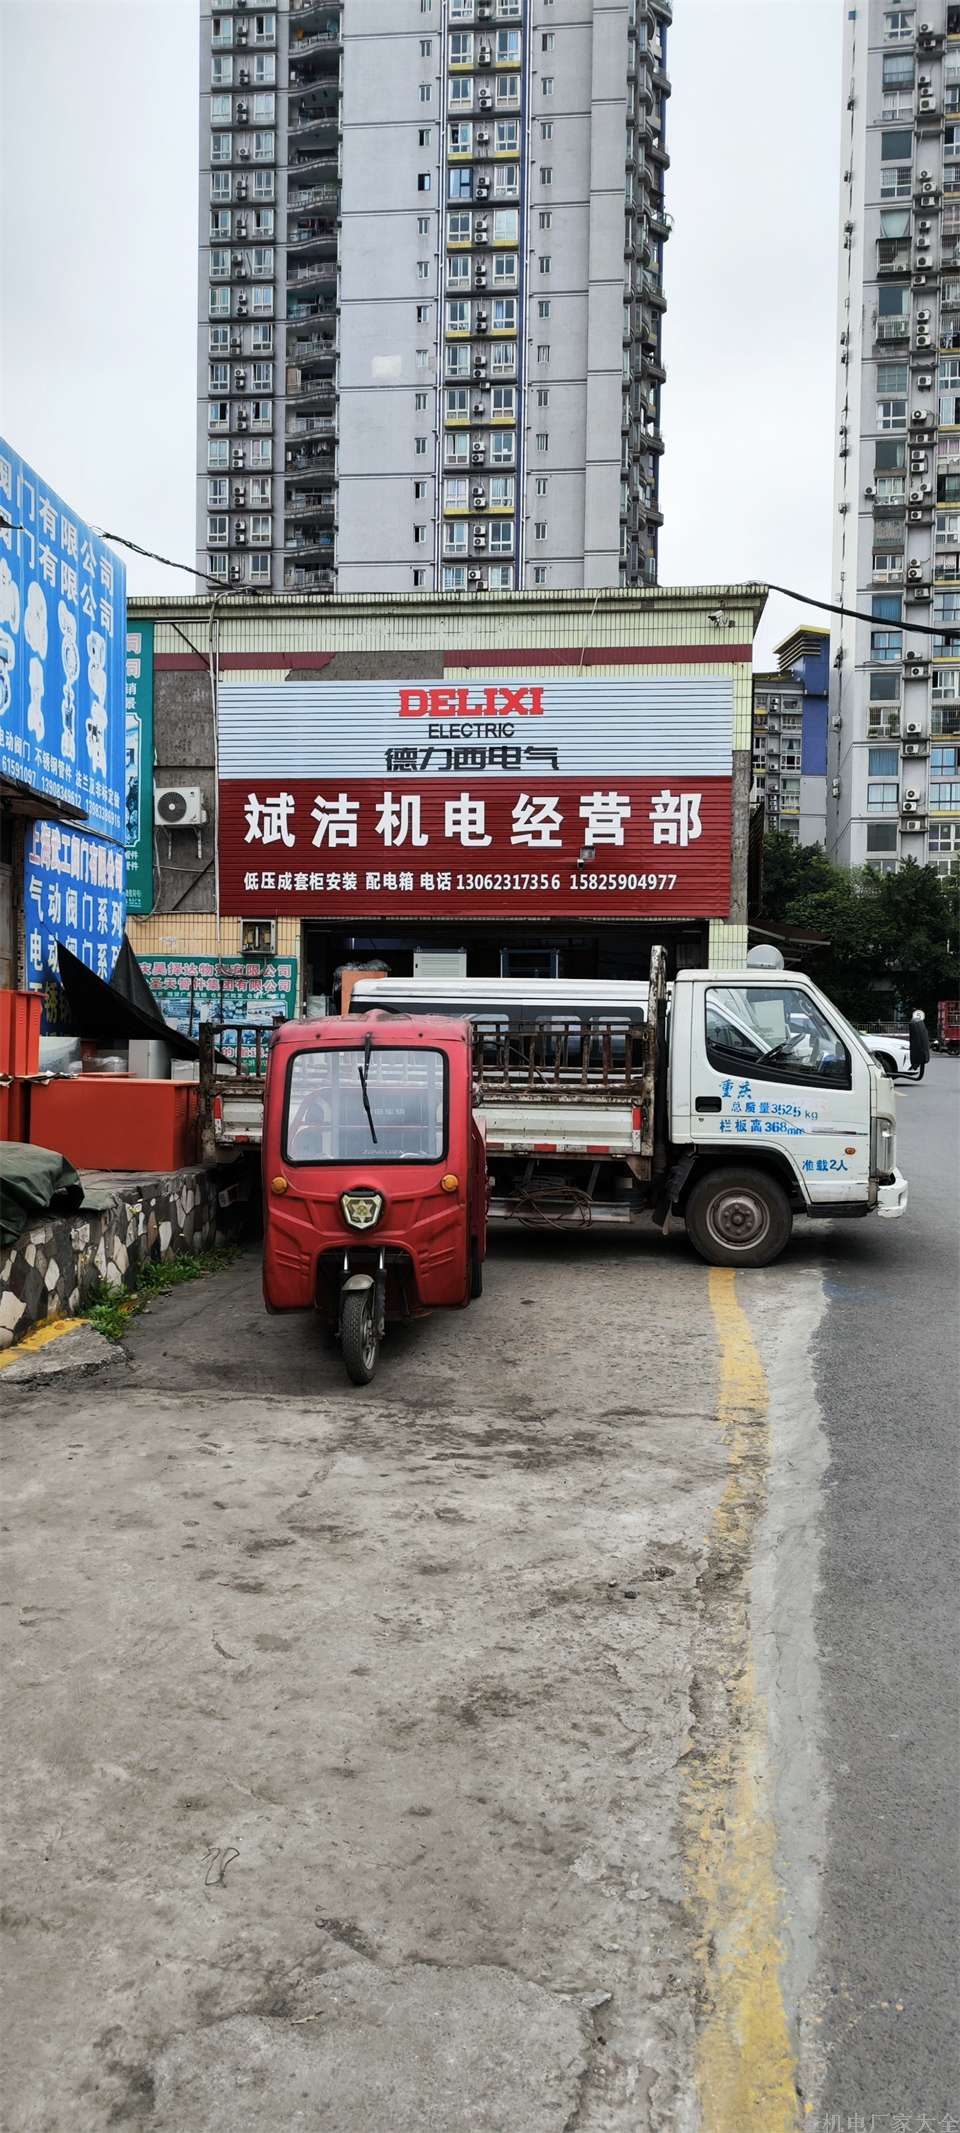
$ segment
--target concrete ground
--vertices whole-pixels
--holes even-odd
[[[513,1236],[495,1239],[480,1304],[390,1335],[373,1388],[354,1390],[311,1321],[263,1315],[254,1253],[223,1275],[177,1290],[133,1324],[125,1366],[5,1389],[5,2067],[0,2088],[11,2133],[138,2127],[157,2133],[784,2133],[823,2122],[849,2036],[832,2021],[839,1958],[823,1963],[823,1915],[833,1925],[846,1799],[824,1713],[823,1518],[834,1470],[823,1379],[833,1253],[849,1281],[889,1283],[888,1249],[922,1258],[923,1208],[898,1225],[803,1226],[781,1266],[753,1276],[709,1273],[683,1239]],[[911,2029],[901,2028],[902,2088],[869,2101],[883,2133],[922,2069],[924,1952],[909,1948]],[[869,1339],[902,1354],[905,1333],[890,1295]],[[938,1089],[935,1074],[902,1101],[909,1135]],[[885,1465],[886,1515],[894,1519],[898,1476]],[[853,2112],[861,2068],[854,2056],[843,2102]],[[950,1848],[941,1808],[925,1838]]]

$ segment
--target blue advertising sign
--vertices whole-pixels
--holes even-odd
[[[127,863],[127,903],[130,914],[149,914],[153,907],[153,783],[154,735],[153,672],[154,624],[139,622],[128,629],[126,643],[125,832]]]
[[[44,1025],[48,1032],[60,1027],[62,995],[57,979],[57,942],[61,942],[102,979],[109,980],[123,939],[126,920],[124,849],[55,823],[36,821],[25,860],[24,916],[28,989],[44,992]]]
[[[91,829],[122,841],[125,726],[126,576],[124,566],[109,548],[10,447],[0,440],[0,773],[47,798],[82,810]]]

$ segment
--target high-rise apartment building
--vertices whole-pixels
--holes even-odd
[[[599,586],[652,582],[656,575],[663,293],[666,49],[671,0],[280,0],[268,10],[237,0],[212,8],[201,6],[201,219],[199,297],[198,567],[226,586],[345,591]]]
[[[815,627],[801,626],[775,648],[779,668],[773,671],[753,673],[753,798],[764,803],[766,829],[777,831],[802,845],[825,844],[826,824],[827,714],[830,664],[830,633]]]
[[[891,870],[908,857],[947,872],[960,868],[960,6],[933,0],[903,7],[869,0],[845,13],[842,245],[840,259],[838,442],[834,595],[862,616],[839,624],[831,693],[829,848],[838,860]]]

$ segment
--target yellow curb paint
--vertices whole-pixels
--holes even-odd
[[[22,1340],[0,1354],[0,1371],[23,1357],[36,1352],[55,1340],[90,1322],[83,1318],[61,1318],[45,1322]]]
[[[696,2075],[702,2133],[795,2133],[804,2120],[796,2088],[796,2066],[782,1990],[781,1894],[777,1877],[770,1789],[767,1712],[757,1688],[751,1644],[749,1577],[756,1530],[765,1505],[770,1452],[767,1379],[737,1294],[734,1270],[710,1270],[709,1297],[720,1354],[719,1427],[728,1452],[728,1479],[708,1537],[708,1578],[715,1584],[723,1623],[718,1712],[703,1720],[703,1751],[690,1757],[685,1802],[685,1833],[688,1884],[698,1917],[698,1993]]]

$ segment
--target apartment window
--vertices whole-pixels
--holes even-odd
[[[535,566],[532,573],[534,586],[541,586],[545,585],[547,578],[546,568],[542,566]]]
[[[874,449],[874,460],[876,469],[903,469],[906,463],[906,446],[903,440],[877,440]]]
[[[897,778],[899,770],[899,754],[897,748],[869,748],[868,753],[868,775],[872,778]]]
[[[898,8],[884,12],[884,41],[888,43],[911,42],[914,34],[914,9]]]
[[[513,465],[515,458],[515,437],[511,430],[492,433],[490,441],[490,456],[491,464],[504,466]]]
[[[540,80],[541,91],[544,96],[553,96],[555,84],[553,75],[543,75]],[[543,121],[541,125],[541,139],[548,139],[553,137],[553,121]]]
[[[417,178],[417,188],[420,193],[428,193],[431,189],[431,174],[428,172],[419,172]]]
[[[256,514],[251,517],[250,526],[250,534],[251,540],[254,544],[270,546],[272,531],[271,519],[268,514]]]
[[[539,228],[546,231],[552,227],[552,210],[546,209],[540,209],[538,217]]]
[[[229,325],[219,325],[209,328],[209,352],[211,356],[224,355],[229,354]]]
[[[417,221],[417,232],[418,236],[429,236],[431,228],[431,221],[429,216],[418,216]]]
[[[467,510],[469,499],[467,477],[456,477],[446,477],[444,483],[444,510]]]
[[[252,438],[249,447],[250,463],[251,467],[260,467],[271,468],[273,461],[273,447],[272,438]]]
[[[253,58],[253,79],[255,84],[262,85],[274,84],[276,77],[276,56],[271,53],[256,53]]]
[[[494,258],[494,282],[515,284],[518,277],[518,264],[517,255],[512,253],[497,253]]]
[[[448,376],[454,377],[470,375],[470,347],[468,342],[454,342],[448,342],[445,351],[445,365]]]
[[[944,823],[930,825],[928,844],[928,852],[938,874],[944,878],[960,873],[960,823]]]
[[[534,537],[538,540],[544,540],[547,535],[547,522],[541,520],[534,522]]]
[[[417,261],[417,278],[427,282],[430,276],[430,261]]]
[[[211,277],[220,279],[229,278],[230,266],[230,251],[220,247],[211,249],[209,256],[209,270]]]
[[[211,43],[214,48],[233,46],[233,20],[232,15],[214,14],[211,21]]]
[[[266,354],[272,353],[273,347],[273,326],[268,323],[257,322],[252,325],[251,345],[253,353]]]
[[[468,391],[461,387],[447,388],[445,395],[445,405],[447,417],[452,420],[459,421],[466,421],[468,414]]]
[[[431,360],[430,351],[425,348],[418,348],[416,351],[416,367],[420,369],[424,369],[428,368]]]
[[[451,210],[447,216],[447,235],[448,243],[455,245],[469,244],[471,239],[471,216],[469,210]]]
[[[898,833],[896,824],[875,823],[867,826],[866,847],[868,856],[875,853],[883,853],[888,854],[896,852]]]
[[[515,542],[515,529],[512,520],[492,521],[489,530],[489,545],[491,555],[513,554]]]
[[[447,258],[446,269],[448,286],[469,285],[471,272],[471,261],[468,254],[455,254]]]
[[[474,10],[473,0],[449,0],[449,15],[451,21],[472,18]]]
[[[549,406],[550,396],[549,388],[543,387],[537,388],[537,406],[541,408]]]
[[[228,536],[228,518],[225,513],[208,515],[207,528],[207,538],[209,544],[220,543],[226,543]]]
[[[425,570],[421,568],[413,569],[412,578],[412,582],[415,589],[424,588],[426,581],[426,574]]]
[[[258,476],[251,479],[250,488],[250,498],[252,506],[269,507],[271,503],[272,483],[269,477]]]
[[[227,478],[220,477],[207,481],[207,498],[208,508],[215,509],[225,509],[229,500],[228,494],[229,484]]]
[[[914,61],[910,53],[884,55],[882,63],[882,86],[884,90],[891,88],[912,88],[914,80]]]
[[[454,567],[444,567],[442,575],[443,591],[464,591],[466,584],[466,571],[464,566],[456,566]]]
[[[905,166],[886,166],[882,168],[880,182],[880,199],[909,199],[912,189],[912,172],[910,164]]]
[[[474,85],[472,76],[451,75],[449,82],[449,104],[454,109],[472,110]]]
[[[424,58],[428,58],[432,56],[432,38],[422,38],[420,41],[420,56]]]
[[[892,398],[877,401],[876,426],[879,431],[904,431],[907,426],[907,403],[905,398]]]
[[[877,387],[879,395],[896,394],[906,394],[908,390],[908,368],[906,364],[894,363],[880,363],[877,368]]]
[[[955,780],[960,770],[960,751],[957,746],[948,746],[938,745],[931,748],[930,773],[932,779],[947,777]]]
[[[538,259],[538,267],[541,274],[546,274],[550,273],[552,265],[552,260],[551,255],[540,255]]]
[[[233,135],[225,133],[211,134],[210,145],[210,160],[212,164],[232,162]]]
[[[944,163],[957,162],[960,158],[960,125],[954,124],[947,124],[944,129]],[[945,186],[952,190],[956,189],[955,173],[944,172]]]
[[[468,432],[459,430],[447,434],[445,445],[445,456],[448,463],[456,465],[466,465],[469,459],[470,447],[470,440]]]
[[[261,200],[273,200],[275,180],[273,170],[254,170],[253,176],[254,198]]]
[[[426,543],[427,531],[427,527],[425,523],[417,522],[413,526],[413,540],[415,545],[422,545]]]
[[[459,299],[446,302],[446,327],[448,332],[455,334],[466,334],[470,332],[471,318],[471,307],[468,301]]]
[[[216,170],[211,172],[210,185],[210,196],[212,201],[230,200],[232,196],[232,172]]]
[[[494,244],[507,243],[517,243],[519,234],[519,216],[517,208],[495,209],[493,216],[492,233]]]
[[[233,79],[233,56],[214,54],[211,61],[211,83],[215,89],[231,87]]]
[[[415,480],[413,486],[413,491],[415,500],[425,498],[427,490],[427,485],[425,480]]]
[[[451,155],[469,155],[472,151],[473,129],[471,120],[458,120],[450,123],[448,130],[448,150]]]
[[[270,92],[264,92],[253,95],[253,119],[256,124],[267,125],[274,124],[276,101],[274,93]]]
[[[229,464],[229,441],[225,438],[212,438],[208,443],[207,462],[210,469],[225,467]]]
[[[550,319],[551,314],[551,299],[540,299],[538,302],[538,317],[542,320]]]
[[[443,532],[444,549],[448,553],[466,553],[468,544],[468,522],[463,519],[445,521]]]
[[[867,782],[867,812],[872,813],[897,813],[899,806],[899,785],[895,782]]]
[[[472,196],[473,172],[470,168],[453,167],[448,170],[448,197],[452,200],[464,199],[469,200]]]
[[[428,441],[426,435],[418,435],[414,441],[415,456],[426,456]]]
[[[260,584],[268,583],[270,578],[270,553],[255,553],[250,555],[250,573],[251,583]]]
[[[210,100],[210,120],[212,126],[230,126],[232,118],[232,100],[229,95],[219,94],[212,94]]]
[[[492,509],[513,509],[515,505],[515,480],[513,476],[500,475],[491,478],[489,500]]]
[[[550,343],[537,344],[537,361],[544,364],[550,361]]]
[[[538,432],[535,439],[536,449],[542,452],[546,452],[549,447],[549,434],[545,432]]]
[[[541,39],[541,52],[546,53],[554,51],[556,46],[556,36],[554,32],[547,32],[542,34]]]
[[[516,154],[519,149],[519,128],[518,121],[514,119],[497,119],[495,127],[495,150],[497,154]]]
[[[209,291],[209,311],[211,316],[224,315],[229,315],[230,307],[230,291],[228,287],[211,287]]]
[[[431,145],[432,135],[432,129],[429,127],[422,127],[418,129],[418,146],[423,147]]]
[[[450,33],[449,46],[450,66],[465,66],[472,65],[473,57],[473,33],[469,31],[458,31]]]
[[[510,296],[495,297],[493,304],[493,332],[515,332],[517,324],[517,298]]]
[[[871,613],[877,620],[894,621],[898,622],[902,619],[903,605],[901,594],[873,594],[871,602]]]
[[[911,130],[907,128],[899,129],[884,129],[881,133],[881,159],[883,163],[907,164],[911,160],[913,141]]]
[[[431,101],[432,95],[432,85],[428,83],[421,83],[419,86],[419,101],[423,104],[427,104]]]
[[[931,812],[952,813],[960,812],[960,779],[944,783],[931,783],[929,790],[929,804]]]
[[[254,285],[252,289],[252,308],[254,312],[267,313],[272,313],[274,306],[274,292],[273,285],[266,284],[262,285]]]
[[[274,251],[272,246],[264,246],[258,245],[253,248],[252,257],[252,271],[255,277],[261,278],[274,275]]]
[[[254,143],[253,152],[255,161],[262,162],[272,162],[275,158],[275,135],[273,131],[255,131],[253,137]]]
[[[428,304],[417,304],[416,309],[416,322],[419,324],[429,323],[432,312],[432,306]]]
[[[547,186],[552,184],[553,176],[552,166],[541,165],[539,168],[539,175],[541,184]]]
[[[275,219],[273,208],[256,208],[253,215],[253,229],[256,239],[273,239]]]
[[[272,13],[256,13],[254,20],[254,43],[259,44],[273,44],[276,40],[276,16]]]
[[[879,704],[899,704],[901,693],[901,676],[897,673],[878,672],[869,676],[869,690],[870,700]]]
[[[211,395],[228,392],[229,388],[229,364],[225,362],[210,363],[208,388]]]
[[[513,565],[499,563],[491,565],[488,575],[488,586],[490,590],[508,591],[513,589],[514,581]]]
[[[519,110],[520,98],[520,77],[516,74],[498,76],[496,86],[496,102],[499,107],[511,107]]]
[[[257,361],[252,365],[252,384],[254,392],[273,393],[274,372],[272,362]]]
[[[540,476],[536,478],[535,485],[535,493],[539,496],[547,496],[549,485],[549,478]]]
[[[516,390],[514,386],[494,385],[491,394],[491,415],[493,420],[515,420],[516,408]]]
[[[269,400],[255,399],[252,403],[251,419],[254,428],[270,428],[272,424],[272,404]]]
[[[416,391],[414,398],[414,407],[416,411],[426,411],[429,405],[429,396],[426,392],[420,391]]]
[[[521,42],[519,30],[512,29],[502,30],[496,32],[495,56],[497,65],[512,64],[519,64],[521,56]]]
[[[519,164],[514,162],[501,162],[494,165],[494,189],[496,197],[513,196],[519,195]]]
[[[899,662],[902,657],[902,631],[874,630],[871,634],[871,644],[870,657],[873,662]]]

